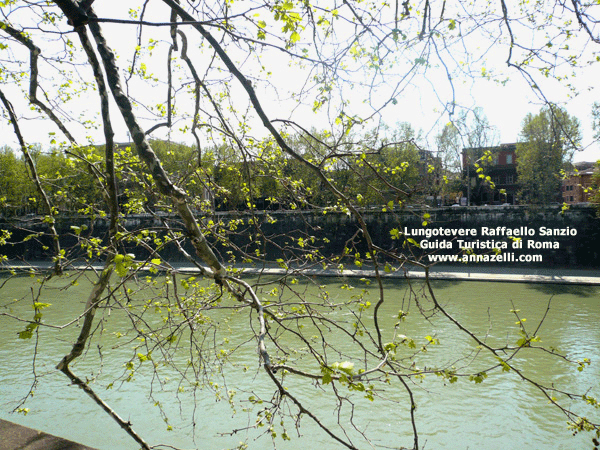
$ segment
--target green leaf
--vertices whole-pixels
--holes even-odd
[[[38,323],[31,323],[26,326],[25,330],[22,331],[18,333],[18,338],[21,339],[28,339],[32,338],[33,334],[33,331],[38,327]]]
[[[18,333],[19,340],[20,339],[30,339],[32,336],[32,330],[25,330]]]
[[[149,352],[149,353],[145,355],[141,353],[137,353],[137,356],[140,362],[148,361],[152,359],[151,356],[151,352]]]
[[[32,306],[33,308],[37,310],[38,309],[42,309],[51,306],[51,304],[50,303],[34,302],[34,303]]]
[[[420,247],[419,243],[417,242],[412,238],[408,238],[407,241],[412,244],[416,246],[416,247]]]
[[[354,364],[350,362],[346,361],[338,364],[338,369],[348,374],[352,374],[354,370]]]
[[[118,275],[123,278],[123,277],[127,276],[128,270],[122,263],[118,263],[115,265],[115,269]]]
[[[474,375],[470,375],[469,379],[470,381],[474,381],[477,384],[482,383],[485,378],[487,378],[487,373],[485,372],[481,372],[479,373]]]

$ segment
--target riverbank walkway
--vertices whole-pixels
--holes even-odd
[[[0,419],[0,450],[96,450],[87,446],[26,427]]]
[[[429,278],[433,280],[505,282],[551,284],[600,285],[600,269],[578,269],[519,267],[460,265],[435,265],[430,268]],[[370,278],[374,277],[374,271],[370,269],[346,269],[341,272],[332,268],[324,269],[318,267],[310,268],[293,268],[284,269],[279,267],[274,263],[258,266],[243,265],[238,267],[244,274],[259,275],[270,275],[279,276],[301,274],[306,276],[325,277],[347,277]],[[413,265],[411,268],[397,270],[390,273],[381,272],[384,278],[399,279],[425,279],[425,271]],[[29,264],[17,264],[0,266],[0,270],[12,270],[22,271],[30,268],[41,269],[51,268],[52,263],[45,261],[36,261]],[[172,263],[171,266],[181,273],[188,274],[197,274],[199,270],[187,263]],[[68,269],[85,269],[77,266]],[[102,266],[93,266],[97,271]]]

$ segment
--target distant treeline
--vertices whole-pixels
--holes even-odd
[[[440,160],[430,152],[420,149],[413,139],[414,132],[406,125],[396,142],[344,142],[331,146],[325,145],[326,136],[294,138],[295,149],[306,159],[324,170],[325,179],[303,163],[286,155],[271,141],[254,142],[249,152],[242,153],[226,145],[200,150],[191,146],[156,140],[151,146],[161,159],[165,170],[176,184],[185,189],[198,209],[227,210],[268,209],[308,209],[314,207],[335,206],[337,199],[323,184],[332,182],[355,202],[361,206],[413,203],[438,201],[442,194],[461,188],[444,182]],[[104,209],[104,158],[102,145],[44,151],[35,147],[28,150],[34,161],[41,183],[56,211],[85,214],[101,214]],[[29,214],[45,214],[41,199],[20,151],[5,147],[0,150],[0,212],[4,217],[23,216]],[[160,203],[152,177],[129,144],[119,144],[116,154],[120,208],[124,214],[136,214],[151,211],[168,211],[170,205]]]

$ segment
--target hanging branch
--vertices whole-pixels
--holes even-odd
[[[584,15],[587,19],[588,18],[586,14],[581,12],[579,2],[578,0],[572,0],[573,10],[581,27],[583,27],[590,38],[595,44],[600,44],[600,36],[594,36],[587,23],[584,19]]]
[[[353,393],[347,395],[339,388],[347,382],[350,387],[354,381],[380,380],[380,382],[395,381],[403,386],[409,398],[404,399],[405,408],[410,407],[410,419],[414,433],[413,449],[419,449],[416,416],[416,405],[408,378],[437,372],[430,368],[424,370],[409,368],[410,362],[416,362],[420,349],[407,356],[388,358],[389,351],[387,343],[384,349],[382,342],[384,337],[388,340],[389,328],[381,329],[381,306],[385,303],[380,265],[383,260],[396,260],[402,264],[410,262],[422,267],[427,267],[413,254],[412,258],[382,249],[374,243],[360,210],[353,205],[352,197],[342,182],[334,182],[326,165],[346,164],[350,176],[360,177],[367,189],[375,191],[382,199],[387,190],[405,194],[394,185],[393,179],[380,173],[381,165],[366,159],[364,170],[353,167],[351,159],[357,155],[351,150],[357,144],[345,142],[343,136],[335,144],[328,144],[328,137],[322,139],[303,129],[305,135],[301,137],[310,145],[310,151],[305,153],[302,150],[305,147],[288,138],[281,129],[276,129],[272,120],[265,113],[261,105],[262,99],[250,82],[240,69],[245,66],[235,63],[231,59],[233,54],[217,37],[206,31],[211,24],[184,20],[184,23],[193,25],[215,50],[208,58],[221,58],[246,91],[252,106],[281,149],[273,149],[269,140],[265,154],[251,161],[247,160],[251,152],[228,124],[223,112],[210,94],[204,79],[199,78],[191,59],[187,55],[187,36],[177,28],[177,14],[184,18],[182,10],[172,6],[170,23],[172,41],[168,56],[168,122],[152,126],[145,134],[133,110],[134,107],[126,92],[121,87],[112,49],[108,48],[98,23],[103,21],[95,18],[89,8],[91,1],[73,2],[72,0],[55,1],[67,15],[72,14],[68,21],[73,24],[89,22],[98,49],[94,49],[89,41],[85,28],[81,26],[76,29],[95,76],[101,98],[102,120],[104,125],[104,137],[106,141],[105,162],[106,162],[107,202],[110,210],[110,246],[106,254],[104,269],[87,300],[85,312],[80,317],[83,317],[83,326],[70,352],[59,363],[58,367],[75,384],[79,386],[145,449],[150,447],[133,431],[131,423],[120,418],[94,391],[86,381],[76,376],[69,367],[88,347],[94,334],[94,314],[109,303],[107,300],[114,292],[107,293],[108,285],[115,264],[113,257],[116,252],[119,214],[114,167],[114,138],[109,116],[109,88],[132,135],[137,153],[151,172],[163,197],[169,197],[185,224],[187,235],[182,236],[178,230],[170,229],[168,220],[164,219],[163,233],[166,230],[166,238],[155,238],[153,247],[149,240],[136,244],[149,251],[155,257],[167,242],[174,242],[181,254],[199,269],[194,272],[206,278],[214,278],[221,287],[225,287],[243,306],[214,302],[215,296],[220,300],[225,290],[211,284],[210,289],[214,289],[214,295],[196,292],[179,296],[177,289],[179,274],[175,269],[170,276],[173,283],[155,298],[156,302],[179,308],[179,312],[163,316],[165,323],[158,326],[143,316],[145,309],[138,310],[135,302],[127,306],[115,297],[115,303],[109,307],[123,307],[132,320],[132,330],[148,339],[141,346],[162,351],[165,364],[177,365],[165,357],[170,351],[180,351],[180,341],[190,338],[191,370],[187,366],[179,372],[186,381],[192,370],[197,377],[203,367],[206,375],[203,315],[205,311],[235,309],[244,310],[251,308],[250,323],[244,343],[235,348],[239,348],[248,342],[256,342],[258,348],[259,370],[264,370],[273,382],[272,411],[279,409],[279,414],[292,416],[299,412],[295,423],[299,426],[301,417],[309,416],[323,430],[341,446],[356,448],[346,431],[346,423],[342,423],[342,410],[349,403],[352,409],[350,424],[368,440],[359,426],[352,422],[355,404],[353,402]],[[245,158],[239,163],[246,171],[233,167],[240,178],[247,177],[251,188],[247,197],[251,201],[260,194],[254,192],[253,183],[257,183],[257,177],[269,177],[276,182],[275,190],[282,185],[292,193],[303,191],[285,185],[285,183],[298,181],[291,176],[289,178],[274,169],[280,169],[274,165],[263,171],[261,164],[266,166],[271,162],[270,153],[293,163],[297,161],[309,168],[324,188],[326,187],[336,196],[339,205],[345,206],[360,225],[355,234],[345,242],[344,250],[358,250],[364,241],[370,255],[366,258],[355,257],[361,263],[366,260],[372,262],[379,287],[378,300],[369,313],[362,313],[360,308],[354,309],[360,302],[353,296],[353,300],[345,300],[336,305],[324,296],[312,304],[306,297],[312,295],[309,291],[294,292],[298,302],[290,302],[281,292],[279,301],[265,303],[258,291],[273,281],[261,279],[261,273],[255,286],[227,275],[219,258],[220,246],[214,248],[207,243],[199,221],[192,215],[189,200],[182,189],[174,184],[164,170],[158,157],[154,153],[146,135],[161,126],[171,126],[171,103],[179,91],[172,88],[172,76],[170,62],[174,50],[177,52],[181,44],[181,57],[188,65],[195,83],[195,98],[192,132],[196,139],[200,163],[200,138],[196,132],[202,126],[218,128],[217,121],[221,122],[225,139],[236,143]],[[254,261],[263,259],[267,242],[282,252],[285,262],[280,265],[285,268],[285,275],[273,283],[276,286],[280,283],[285,289],[294,289],[287,283],[286,277],[309,272],[305,269],[314,267],[317,261],[305,264],[298,263],[302,258],[290,259],[284,252],[289,250],[277,241],[278,237],[296,238],[289,229],[274,238],[274,234],[267,236],[253,214],[252,224],[244,218],[238,222],[248,225],[243,231],[225,231],[220,219],[206,224],[206,234],[223,244],[231,254],[249,256],[248,248],[229,240],[230,236],[243,236],[257,244],[257,255]],[[343,432],[338,435],[334,426],[329,427],[321,422],[317,410],[308,409],[293,390],[295,385],[284,378],[285,370],[311,380],[323,392],[335,394],[337,400],[338,424]],[[336,381],[327,388],[322,372],[331,365],[333,358],[348,355],[348,359],[364,363],[364,368],[375,367],[352,376],[350,380],[346,375],[331,375],[331,380]],[[433,305],[430,310],[424,310],[411,286],[410,294],[425,319],[431,318],[427,314],[440,311],[444,318],[457,326],[459,334],[466,333],[474,339],[477,344],[487,342],[482,336],[463,327],[441,307],[431,292]],[[517,354],[518,348],[483,346],[476,351],[492,351],[493,355],[505,358],[502,362],[512,370],[515,360],[510,361]],[[432,14],[428,1],[414,34],[427,38],[426,25],[430,25]],[[205,92],[202,99],[212,104],[218,117],[208,111],[209,122],[200,124],[200,94]],[[133,277],[124,279],[122,285],[128,303],[134,302],[146,293],[141,291],[135,296],[129,293],[129,286],[135,289]],[[328,331],[338,334],[352,345],[351,351],[346,351],[345,341],[341,344],[326,339]],[[378,30],[371,24],[364,24],[350,2],[344,2],[365,29],[371,33]],[[194,258],[183,249],[184,239],[191,238],[198,257]],[[396,29],[400,20],[410,13],[408,1],[402,3],[406,14],[399,18],[399,0],[396,1]],[[355,322],[351,329],[350,322],[335,313],[328,312],[344,308]],[[297,250],[304,252],[302,256],[316,256],[320,244]],[[158,236],[154,227],[146,227],[142,229],[148,236]],[[542,385],[535,384],[549,394],[553,391],[563,393]],[[127,239],[135,238],[135,232],[123,237],[119,242],[129,242]],[[308,358],[314,372],[302,369]],[[234,42],[240,42],[232,32],[223,30]],[[165,3],[179,7],[180,1],[165,0]],[[212,70],[216,70],[212,60],[203,62]],[[392,345],[400,339],[395,327]],[[502,1],[507,26],[510,29],[504,1]],[[301,347],[304,355],[294,356],[294,352]],[[429,288],[429,272],[425,271],[426,286]],[[209,325],[220,332],[221,328],[218,323]],[[218,350],[216,340],[208,351]],[[317,154],[320,159],[316,162],[308,154]],[[335,260],[322,255],[320,262]],[[233,30],[236,23],[223,22]],[[442,58],[433,40],[437,57]],[[256,228],[257,234],[251,233],[251,224]],[[275,350],[270,356],[268,349],[272,345]],[[308,236],[305,230],[297,229],[304,236]],[[498,369],[501,366],[497,364],[488,370]],[[149,184],[139,183],[142,190]],[[151,257],[139,264],[140,269]],[[314,339],[308,336],[316,329]],[[290,344],[289,338],[301,345]],[[105,79],[101,69],[104,67],[107,79]],[[290,250],[295,258],[294,244]],[[263,243],[263,255],[258,251]],[[143,282],[135,286],[144,289]],[[448,78],[450,70],[444,65]],[[422,297],[428,296],[424,287]],[[149,342],[154,341],[155,346],[151,348]],[[367,156],[377,152],[364,152]],[[530,383],[535,383],[534,379],[526,379]],[[124,175],[134,174],[133,169]],[[97,57],[96,50],[101,56],[101,61]],[[513,350],[507,359],[506,353]],[[246,43],[254,42],[250,37]],[[327,149],[323,153],[319,146]],[[160,265],[172,269],[168,264]],[[414,66],[408,73],[414,73]],[[375,180],[368,175],[372,172]],[[133,340],[138,334],[130,336]],[[289,158],[281,153],[293,156]],[[341,163],[333,158],[340,158]],[[353,122],[350,116],[345,117]],[[307,323],[305,331],[301,331]],[[239,39],[245,39],[241,34]],[[205,268],[205,263],[211,268]]]
[[[293,395],[289,392],[275,376],[275,372],[272,365],[264,342],[267,332],[264,307],[253,290],[251,286],[242,280],[233,277],[229,277],[230,280],[244,287],[251,297],[251,304],[257,312],[259,319],[259,333],[257,337],[259,353],[265,370],[278,389],[280,396],[289,398],[298,408],[301,414],[305,414],[311,418],[322,430],[335,440],[344,446],[352,450],[359,450],[351,442],[347,442],[335,434],[325,425]]]
[[[86,312],[79,336],[70,353],[62,359],[56,368],[62,372],[70,379],[72,383],[79,387],[99,405],[104,410],[145,450],[150,450],[149,445],[133,430],[131,422],[126,421],[117,414],[107,403],[103,401],[87,383],[73,373],[68,365],[81,355],[85,347],[87,341],[90,335],[95,314],[98,307],[105,298],[103,294],[107,287],[114,268],[112,257],[108,257],[99,279],[94,286],[90,294],[86,303]]]
[[[17,30],[6,23],[0,21],[0,30],[2,30],[28,48],[30,52],[30,72],[29,95],[29,101],[43,111],[63,133],[72,144],[76,143],[75,139],[50,108],[37,98],[37,90],[39,86],[38,81],[38,57],[41,51],[30,39]]]
[[[115,174],[114,143],[114,133],[111,122],[109,107],[109,96],[107,87],[102,73],[100,64],[95,53],[92,45],[87,35],[85,28],[80,27],[76,29],[85,52],[91,65],[99,92],[101,101],[101,112],[105,141],[105,156],[108,199],[108,204],[110,212],[110,224],[109,233],[112,240],[117,232],[117,224],[119,212],[118,207],[118,188]]]
[[[191,240],[199,257],[212,269],[214,278],[220,283],[225,273],[225,269],[215,255],[207,241],[190,209],[185,192],[173,184],[164,170],[160,161],[152,149],[135,115],[130,101],[124,93],[121,87],[120,77],[113,52],[108,46],[100,28],[97,23],[90,23],[89,27],[96,42],[105,70],[109,87],[129,130],[140,158],[145,162],[158,186],[160,192],[171,199],[185,225]],[[96,16],[90,11],[91,16]]]
[[[147,135],[149,135],[157,129],[163,127],[171,128],[172,124],[172,62],[172,53],[176,46],[174,43],[169,48],[167,56],[167,118],[166,122],[162,122],[157,124],[153,126],[144,133]]]
[[[473,332],[460,323],[457,319],[447,312],[445,308],[440,304],[434,292],[429,278],[425,278],[426,287],[433,302],[436,310],[440,311],[444,317],[445,317],[459,329],[471,338],[481,349],[485,349],[499,361],[500,361],[502,366],[509,369],[518,375],[520,379],[527,382],[539,390],[549,403],[557,407],[568,419],[574,421],[583,417],[563,406],[559,403],[552,393],[559,392],[571,399],[580,398],[581,396],[558,390],[554,386],[548,387],[541,384],[529,377],[521,370],[511,360],[515,355],[525,344],[514,349],[512,355],[506,357],[504,348],[499,349],[493,347],[480,338]],[[596,429],[600,427],[600,423],[596,423],[588,422]],[[424,271],[429,272],[428,266]],[[547,310],[543,317],[546,318]]]
[[[358,222],[370,254],[374,256],[374,244],[368,228],[362,215],[350,201],[333,183],[323,172],[320,167],[307,160],[289,146],[283,137],[275,128],[267,116],[250,81],[242,74],[236,65],[229,57],[218,41],[201,25],[193,25],[210,44],[230,71],[238,80],[246,91],[255,110],[263,124],[274,138],[282,150],[312,170],[323,184],[339,199],[343,202]],[[379,298],[374,309],[374,319],[378,340],[378,345],[381,355],[385,354],[379,321],[378,311],[384,302],[384,290],[378,261],[374,258],[372,259],[374,275],[377,281],[379,290]],[[193,20],[193,17],[173,0],[162,0],[176,11],[185,20]]]
[[[185,61],[193,76],[195,85],[194,92],[194,113],[191,131],[195,139],[198,152],[198,167],[202,167],[202,154],[200,140],[197,132],[198,126],[200,107],[200,88],[201,86],[210,98],[210,93],[202,82],[193,64],[187,54],[187,36],[181,31],[176,29],[176,33],[180,35],[182,41],[181,58]],[[217,112],[220,116],[220,112],[215,103],[210,99]],[[176,36],[175,34],[174,43],[176,46]],[[176,14],[174,10],[171,13]]]
[[[173,50],[177,50],[177,43],[175,39],[173,43],[170,47],[167,56],[167,121],[155,125],[146,131],[146,135],[150,135],[154,131],[159,128],[164,127],[171,128],[172,124],[172,54]],[[142,31],[141,27],[144,23],[143,18],[145,14],[148,1],[145,1],[140,17],[140,30],[138,36],[138,45],[135,50],[133,60],[128,78],[126,80],[127,88],[134,71],[135,62],[141,46],[141,41]],[[173,26],[170,33],[173,34]]]
[[[114,143],[113,138],[114,134],[110,120],[108,91],[101,71],[101,67],[84,27],[78,27],[76,30],[93,71],[100,96],[103,127],[106,142],[105,149],[106,171],[109,209],[110,213],[110,220],[109,233],[112,252],[107,254],[104,267],[86,302],[84,320],[78,337],[70,352],[57,364],[57,369],[64,373],[75,385],[79,387],[116,421],[144,450],[150,449],[147,443],[133,430],[131,422],[124,420],[105,402],[95,392],[88,384],[72,372],[68,365],[81,355],[91,334],[95,314],[99,306],[105,299],[104,295],[114,268],[113,256],[116,252],[116,237],[118,222],[118,212],[117,189],[114,160]]]

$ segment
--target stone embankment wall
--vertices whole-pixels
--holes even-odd
[[[584,268],[600,268],[600,222],[596,207],[590,206],[572,208],[563,212],[560,206],[537,208],[522,206],[505,207],[459,207],[406,209],[402,211],[385,212],[378,210],[363,211],[363,215],[375,244],[384,249],[419,258],[426,263],[430,262],[425,254],[461,254],[460,245],[474,245],[473,252],[479,254],[492,254],[491,246],[506,245],[501,253],[513,253],[513,257],[541,255],[541,261],[522,262],[528,266],[545,267]],[[366,250],[363,237],[354,218],[342,213],[270,213],[277,221],[263,229],[274,236],[293,230],[302,230],[308,235],[328,239],[328,252],[339,253],[351,242],[356,243],[356,249],[363,254]],[[520,244],[514,244],[510,237],[511,231],[523,235]],[[418,243],[419,247],[404,242],[408,235]],[[392,238],[393,229],[406,234],[397,239]],[[411,235],[415,233],[426,233],[427,228],[435,236]],[[511,265],[511,260],[488,263]],[[518,260],[512,264],[521,264]]]
[[[507,245],[501,253],[512,253],[514,259],[524,255],[541,255],[543,260],[527,262],[531,267],[600,268],[600,220],[597,216],[597,209],[592,206],[577,206],[563,212],[559,206],[537,208],[522,206],[505,207],[469,207],[413,209],[409,208],[399,211],[363,210],[363,216],[376,245],[399,254],[408,254],[428,262],[427,254],[461,254],[460,246],[472,245],[474,254],[494,254],[491,247]],[[303,250],[313,247],[326,255],[340,254],[346,246],[352,247],[352,252],[366,253],[365,241],[355,218],[341,212],[293,211],[263,211],[253,214],[242,212],[222,212],[203,218],[204,222],[222,223],[225,234],[240,248],[253,254],[257,249],[271,260],[298,255],[298,237],[303,239]],[[48,252],[42,247],[51,245],[42,225],[34,225],[26,218],[17,221],[0,223],[0,229],[9,229],[13,234],[11,241],[18,242],[33,232],[42,234],[38,237],[10,246],[0,247],[0,253],[33,261],[47,258]],[[77,248],[77,238],[70,227],[87,225],[85,234],[103,239],[107,232],[107,221],[101,218],[92,223],[87,219],[79,217],[58,217],[56,224],[64,248]],[[128,216],[123,224],[130,231],[149,226],[160,228],[161,220],[148,215]],[[174,246],[167,246],[161,253],[163,258],[180,259]],[[229,259],[228,249],[216,242],[215,247],[225,260]],[[139,257],[147,256],[141,248],[131,247],[131,251]],[[515,248],[511,234],[520,239],[522,248]],[[404,242],[410,236],[419,246]],[[489,263],[512,265],[511,260]],[[273,242],[265,245],[261,233]],[[209,240],[216,241],[215,236],[208,235]],[[392,238],[398,229],[397,239]]]

